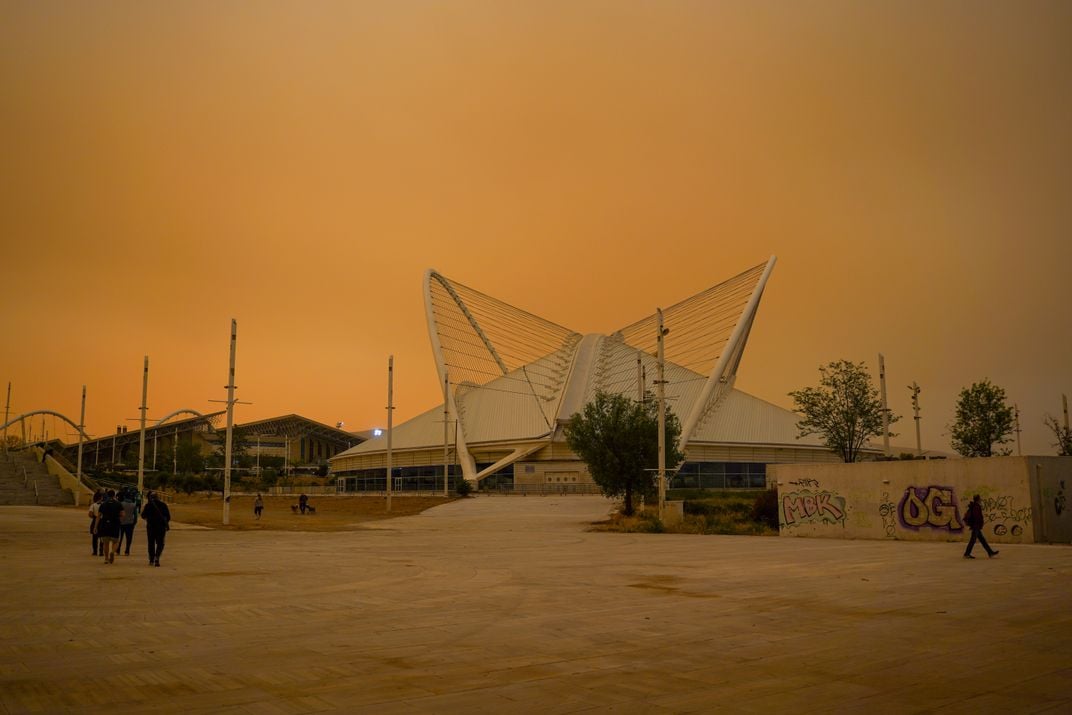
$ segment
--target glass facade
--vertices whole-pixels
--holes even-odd
[[[392,469],[393,475],[392,490],[401,492],[406,491],[442,491],[443,464],[422,466],[396,467]],[[341,483],[341,492],[377,492],[382,493],[386,491],[385,467],[347,472],[339,475],[337,484]],[[453,490],[456,479],[461,478],[461,470],[459,465],[451,465],[449,473],[449,489]]]
[[[671,487],[676,489],[700,488],[705,489],[766,488],[766,463],[732,462],[685,462],[672,479]]]

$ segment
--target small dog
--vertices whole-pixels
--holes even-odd
[[[291,507],[292,513],[299,513],[300,509],[300,504],[292,504]],[[312,513],[316,514],[316,509],[311,505],[306,504],[306,511]]]

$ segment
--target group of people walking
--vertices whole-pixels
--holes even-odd
[[[113,489],[97,490],[88,511],[93,555],[103,557],[105,564],[112,564],[119,553],[129,556],[135,528],[139,515],[145,523],[149,565],[159,567],[171,516],[168,506],[151,491],[147,493],[144,505],[139,508],[140,496],[134,488],[123,488],[118,493]]]

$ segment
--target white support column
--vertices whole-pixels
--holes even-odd
[[[754,317],[765,286],[776,262],[776,256],[771,256],[750,298],[720,355],[689,415],[683,422],[678,448],[683,452],[697,425],[711,402],[718,397],[723,385],[729,381],[730,375],[725,374],[733,370],[731,362],[743,349],[742,341],[745,340]]]
[[[443,488],[443,498],[448,497],[449,491],[448,483],[449,481],[449,380],[449,374],[444,377],[443,388],[444,405],[443,416],[444,429],[443,432],[443,463],[444,467]]]
[[[448,371],[436,327],[436,323],[431,293],[431,281],[436,280],[441,283],[439,274],[430,268],[426,273],[424,285],[426,317],[430,340],[440,380],[446,379]],[[454,415],[455,425],[455,448],[456,458],[460,466],[463,478],[475,483],[477,477],[475,461],[469,452],[455,396],[452,392],[448,391],[448,400],[450,404],[450,413]]]

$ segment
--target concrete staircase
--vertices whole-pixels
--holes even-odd
[[[33,454],[27,451],[9,452],[6,456],[0,453],[0,505],[36,505],[47,506],[74,505],[74,498],[70,492],[61,488],[58,477],[49,474],[45,465],[35,459]]]

